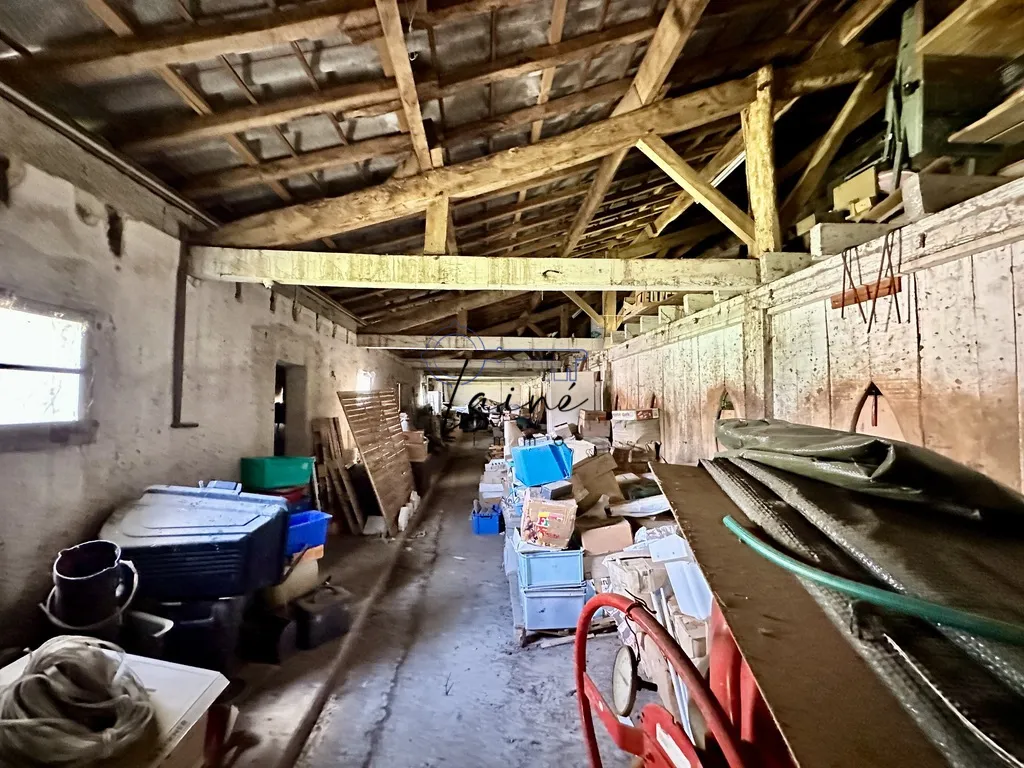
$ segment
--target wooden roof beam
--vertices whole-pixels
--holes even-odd
[[[429,147],[423,122],[417,88],[413,75],[403,30],[401,14],[396,0],[375,0],[387,52],[389,58],[412,143],[413,151],[418,161],[421,172],[433,167]]]
[[[444,192],[455,198],[469,198],[565,170],[632,145],[643,136],[680,132],[738,112],[754,98],[754,83],[751,78],[721,84],[627,114],[585,126],[525,147],[519,147],[455,166],[435,169],[419,176],[390,181],[340,197],[312,202],[255,215],[226,225],[212,235],[212,243],[224,245],[281,245],[306,242],[422,212],[433,198]]]
[[[353,45],[380,38],[381,29],[374,3],[369,0],[328,0],[240,18],[228,18],[173,31],[153,30],[132,39],[116,40],[100,38],[76,44],[64,44],[33,56],[31,65],[15,63],[2,69],[17,78],[29,78],[38,81],[58,78],[70,83],[81,84],[136,75],[165,66],[210,60],[224,54],[254,51],[294,41],[346,36]],[[439,11],[419,14],[420,23],[433,24],[465,18],[495,9],[525,5],[531,0],[470,0]]]
[[[661,97],[661,89],[687,41],[695,30],[709,0],[670,0],[636,75],[630,89],[613,111],[613,116],[623,115],[650,104]],[[597,176],[568,233],[562,251],[563,256],[569,256],[582,238],[628,151],[628,147],[614,149],[603,161]]]

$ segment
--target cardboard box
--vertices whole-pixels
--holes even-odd
[[[589,439],[593,437],[610,439],[611,431],[611,422],[609,412],[605,411],[590,411],[580,410],[578,417],[578,428],[580,435],[583,439]]]
[[[664,565],[653,562],[650,557],[632,556],[625,553],[617,556],[608,556],[604,562],[609,572],[611,591],[616,593],[641,599],[653,606],[652,593],[668,584],[668,575]]]
[[[612,421],[636,421],[655,420],[660,418],[659,409],[640,409],[638,410],[620,410],[612,411]]]
[[[628,447],[645,447],[661,441],[660,419],[656,418],[648,419],[612,419],[612,443],[615,448]]]
[[[567,480],[558,480],[553,482],[531,488],[529,492],[532,498],[543,500],[560,500],[573,498],[573,487],[571,482]]]
[[[575,465],[595,455],[596,451],[596,445],[585,440],[567,439],[563,443],[570,448],[572,452],[572,460]]]
[[[616,462],[610,454],[599,454],[574,465],[570,481],[572,483],[574,496],[582,509],[588,509],[598,501],[602,495],[608,496],[609,501],[623,501],[624,497],[615,479]]]
[[[565,549],[574,533],[577,505],[575,500],[543,500],[530,498],[529,493],[523,507],[521,534],[523,541],[529,544],[557,549]]]
[[[611,524],[586,530],[581,535],[582,548],[586,555],[601,555],[620,551],[633,543],[633,536],[631,527],[628,521],[621,520]]]

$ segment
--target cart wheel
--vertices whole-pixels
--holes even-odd
[[[612,708],[619,716],[628,717],[633,709],[640,684],[637,655],[629,645],[622,645],[617,653],[613,665],[612,688]]]

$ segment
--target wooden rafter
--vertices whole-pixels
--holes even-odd
[[[636,146],[683,188],[687,193],[706,208],[728,228],[749,245],[755,245],[754,221],[706,180],[702,177],[700,173],[675,152],[666,142],[658,137],[649,137],[641,140]]]
[[[709,0],[670,0],[648,49],[629,90],[613,111],[613,115],[622,115],[650,104],[660,97],[660,91],[671,69],[697,25],[707,5]],[[568,233],[562,252],[563,257],[571,254],[582,237],[628,151],[628,146],[616,150],[603,160],[593,185]]]
[[[401,14],[396,0],[375,0],[387,51],[399,94],[399,98],[412,141],[413,150],[422,172],[434,166],[430,154],[430,149],[425,132],[416,83],[413,76],[403,29]]]

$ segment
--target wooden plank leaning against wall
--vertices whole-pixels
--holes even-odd
[[[1017,371],[1024,370],[1024,180],[1019,180],[902,228],[891,252],[905,288],[894,297],[879,299],[870,333],[856,306],[832,310],[829,297],[842,289],[843,257],[833,256],[803,271],[724,302],[597,355],[595,366],[605,362],[618,408],[639,407],[640,371],[659,365],[663,374],[659,405],[671,414],[663,431],[664,453],[668,461],[692,462],[715,453],[712,428],[723,390],[727,392],[738,414],[752,418],[775,416],[847,430],[853,425],[858,404],[873,381],[893,411],[906,440],[926,446],[972,466],[1017,489],[1024,479],[1024,397]],[[881,238],[859,247],[850,263],[869,283],[877,276],[885,244]]]

